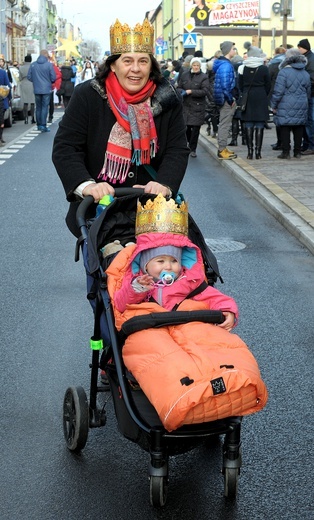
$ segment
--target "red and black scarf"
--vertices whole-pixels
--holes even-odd
[[[127,93],[121,86],[113,72],[110,72],[106,80],[106,89],[110,106],[117,120],[112,129],[109,138],[105,155],[105,159],[103,167],[99,175],[103,180],[108,180],[114,183],[116,182],[123,183],[126,179],[129,170],[132,163],[138,165],[150,163],[150,159],[155,156],[157,149],[157,135],[152,113],[150,106],[150,98],[157,87],[150,79],[140,92],[133,94]]]

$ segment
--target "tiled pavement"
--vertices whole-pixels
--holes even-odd
[[[219,160],[217,156],[217,139],[206,136],[206,125],[201,128],[200,143],[207,151],[233,173],[236,177],[278,220],[314,254],[314,155],[304,156],[300,159],[281,160],[277,158],[281,151],[272,151],[271,144],[276,142],[275,126],[271,123],[269,130],[265,129],[261,160],[246,160],[247,148],[241,144],[241,137],[238,138],[238,147],[228,147],[237,154],[237,158],[233,160]]]

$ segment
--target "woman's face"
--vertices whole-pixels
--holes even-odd
[[[149,78],[152,66],[150,57],[148,53],[124,53],[110,66],[112,71],[116,74],[117,79],[124,90],[131,94],[139,92],[146,84]]]
[[[199,63],[200,62],[193,62],[193,63],[191,67],[191,68],[194,73],[198,73],[199,72],[201,67]]]

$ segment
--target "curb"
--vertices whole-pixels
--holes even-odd
[[[314,255],[314,215],[312,211],[291,196],[280,187],[241,158],[230,160],[220,160],[217,156],[217,144],[213,142],[212,138],[207,138],[200,133],[199,140],[200,143],[210,154],[214,158],[228,170],[233,173],[236,178],[247,190],[252,196],[256,199],[294,236]]]

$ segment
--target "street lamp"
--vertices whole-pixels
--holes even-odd
[[[283,4],[282,5],[283,9],[281,10],[281,14],[283,18],[283,22],[282,39],[282,44],[284,48],[286,48],[287,42],[287,33],[288,17],[290,14],[289,4],[288,0],[283,0]]]

